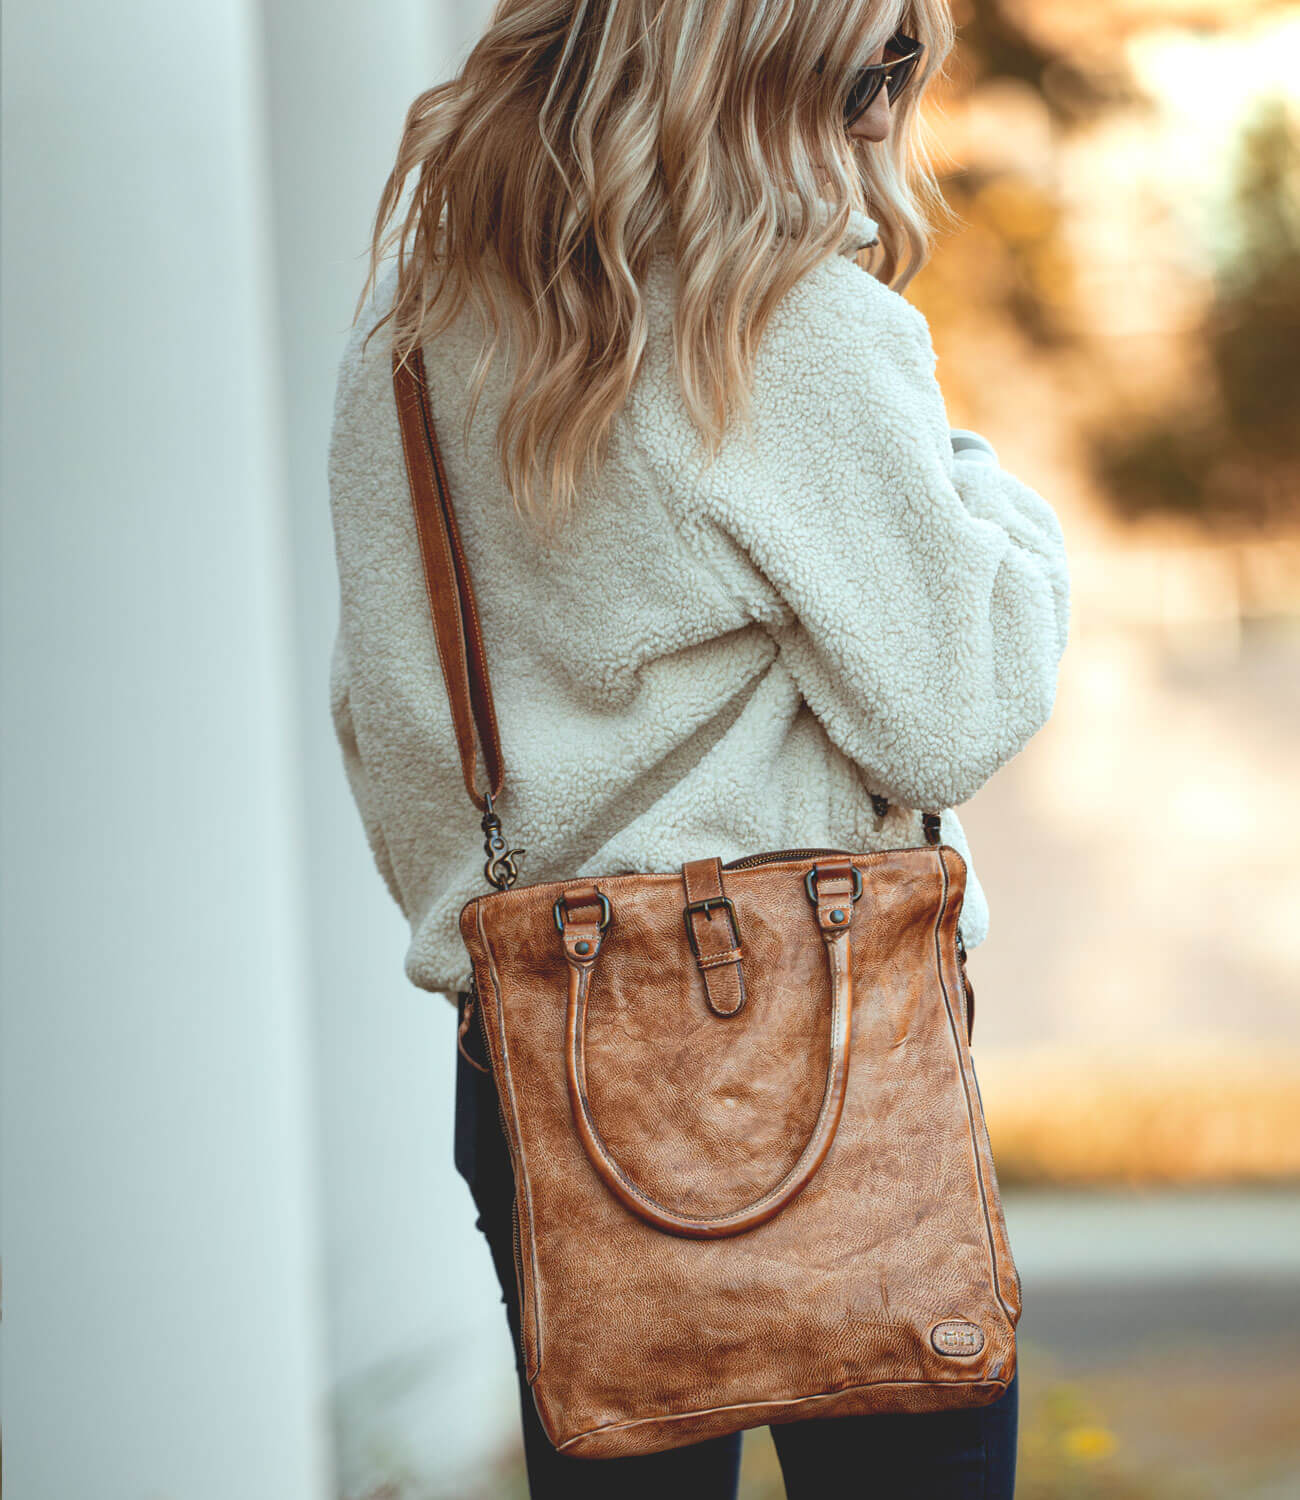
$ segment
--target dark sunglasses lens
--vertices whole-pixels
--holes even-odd
[[[885,70],[877,66],[863,69],[858,76],[850,90],[845,106],[845,122],[850,125],[872,104],[885,82]]]
[[[911,81],[919,62],[919,56],[914,55],[893,64],[890,69],[887,88],[891,102],[901,94]]]
[[[884,62],[863,67],[856,76],[845,104],[845,123],[850,126],[874,101],[882,86],[886,88],[891,103],[901,95],[913,78],[922,58],[924,49],[916,40],[899,32],[886,43]]]
[[[923,45],[917,40],[901,31],[897,31],[885,44],[884,55],[886,61],[920,55],[924,50]]]

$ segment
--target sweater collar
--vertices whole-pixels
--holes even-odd
[[[850,257],[855,256],[863,249],[878,243],[878,223],[865,212],[855,206],[851,206],[847,223],[838,246],[838,254]],[[814,198],[815,222],[821,223],[834,214],[838,206],[826,198],[818,196]],[[785,199],[793,215],[798,215],[800,206],[798,196],[786,190]],[[666,224],[659,231],[665,246],[669,243],[670,230]]]
[[[850,211],[849,221],[839,248],[839,253],[850,256],[856,255],[860,250],[879,243],[878,223],[859,208],[853,207]]]
[[[838,248],[840,255],[854,256],[861,250],[878,242],[878,223],[860,209],[852,205],[849,210],[849,217]],[[814,199],[815,222],[820,224],[834,215],[839,206],[824,197],[819,196]],[[787,191],[784,196],[791,210],[797,214],[800,206],[798,197],[791,191]]]

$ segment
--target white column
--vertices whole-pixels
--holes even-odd
[[[11,0],[4,12],[3,947],[4,1432],[7,1491],[21,1500],[305,1500],[325,1494],[303,1010],[307,972],[300,886],[296,730],[257,13],[246,3],[94,6],[72,0]]]
[[[467,1493],[459,1479],[512,1437],[517,1422],[508,1331],[485,1243],[474,1228],[472,1201],[451,1160],[455,1013],[445,1000],[412,988],[402,970],[409,931],[375,869],[351,800],[329,720],[328,660],[339,609],[325,464],[337,363],[361,284],[373,213],[394,157],[406,109],[417,93],[452,74],[487,16],[487,1],[388,0],[377,5],[320,7],[314,0],[265,0],[275,219],[297,610],[314,994],[330,1342],[341,1495],[367,1496],[387,1484],[438,1493]]]

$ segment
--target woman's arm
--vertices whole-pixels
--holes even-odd
[[[1054,705],[1057,668],[1068,630],[1069,586],[1062,530],[1048,502],[1000,467],[992,451],[954,453],[927,324],[915,307],[840,257],[818,268],[792,292],[767,331],[755,370],[753,434],[703,478],[703,506],[762,573],[773,594],[766,621],[800,690],[834,742],[860,766],[869,787],[909,807],[936,810],[966,801],[1044,725]],[[718,550],[720,571],[727,570],[726,546]]]
[[[949,430],[954,457],[976,462],[990,463],[996,465],[998,461],[996,451],[988,440],[980,434],[967,429],[954,428]]]
[[[379,820],[368,774],[361,759],[351,707],[347,653],[344,629],[340,623],[331,658],[330,687],[331,714],[336,737],[341,751],[348,783],[360,816],[374,860],[394,901],[405,913],[405,905],[393,866],[386,838]]]
[[[330,505],[340,588],[340,609],[330,665],[330,696],[332,720],[350,788],[374,860],[394,901],[406,914],[407,910],[379,813],[379,799],[362,752],[353,700],[364,702],[366,656],[363,622],[381,616],[385,606],[381,585],[387,571],[374,566],[376,549],[382,556],[384,540],[373,541],[370,521],[375,487],[384,484],[376,445],[397,441],[396,417],[385,412],[379,402],[391,401],[387,362],[376,340],[368,357],[363,343],[381,304],[378,290],[350,332],[338,367],[328,458]]]

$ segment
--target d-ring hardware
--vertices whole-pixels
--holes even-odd
[[[601,915],[598,925],[598,931],[603,932],[609,927],[612,913],[608,898],[601,892],[597,890],[596,894],[601,906]],[[563,913],[565,898],[562,894],[555,902],[553,910],[554,919],[557,930],[563,934],[564,930]]]
[[[819,871],[819,866],[814,864],[805,877],[805,888],[808,898],[813,905],[817,906],[817,897],[814,884],[815,879]],[[855,865],[849,865],[853,875],[854,885],[851,900],[855,903],[860,899],[863,893],[863,879],[861,870]]]

